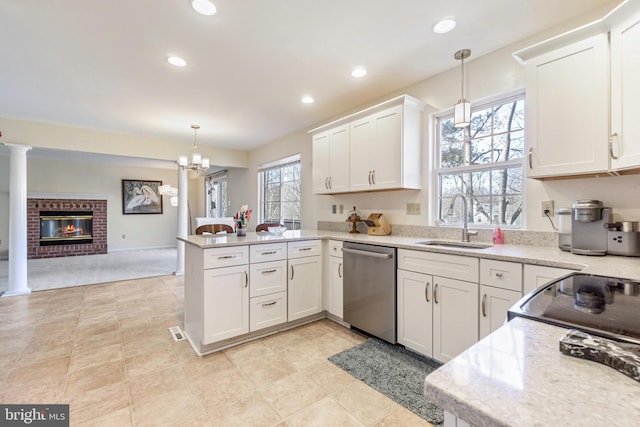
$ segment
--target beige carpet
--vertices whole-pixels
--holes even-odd
[[[28,273],[28,285],[33,291],[126,280],[145,278],[173,274],[177,264],[177,248],[162,248],[111,252],[106,254],[70,257],[28,260],[27,265]],[[8,260],[0,260],[0,294],[6,290],[8,285]]]

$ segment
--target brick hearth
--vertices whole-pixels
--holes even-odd
[[[47,199],[27,198],[27,243],[28,259],[62,257],[84,255],[107,254],[107,200],[56,199]],[[39,217],[40,211],[93,211],[93,223],[92,228],[93,242],[86,244],[76,244],[40,246],[39,242],[40,236],[40,230]]]

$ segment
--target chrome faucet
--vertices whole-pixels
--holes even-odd
[[[448,212],[449,216],[453,215],[454,204],[458,197],[461,197],[463,202],[463,214],[462,212],[463,219],[462,242],[469,242],[469,236],[471,235],[475,236],[479,233],[476,231],[468,230],[468,216],[467,218],[468,210],[468,199],[464,194],[460,193],[456,193],[453,197],[450,204]]]

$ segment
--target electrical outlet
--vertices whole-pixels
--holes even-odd
[[[126,235],[124,234],[122,234],[122,239],[125,239],[126,237]]]
[[[547,215],[551,217],[554,216],[554,204],[553,200],[549,200],[551,201],[542,201],[541,204],[541,215],[542,217],[546,217]],[[546,211],[547,213],[546,215],[545,213]]]
[[[335,214],[337,213],[337,207],[334,203],[334,205],[332,205],[332,213]]]
[[[342,214],[344,213],[344,208],[342,204],[340,204],[339,207],[339,212],[337,213]]]
[[[419,203],[407,203],[406,206],[406,214],[409,215],[420,215],[421,213],[421,204]]]

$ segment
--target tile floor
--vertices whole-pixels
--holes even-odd
[[[427,426],[431,425],[327,361],[327,357],[362,342],[365,338],[328,320],[323,320],[203,357],[197,357],[186,341],[174,342],[167,328],[182,324],[183,296],[183,278],[175,275],[35,292],[29,295],[0,299],[0,403],[69,403],[71,426],[324,426]]]

